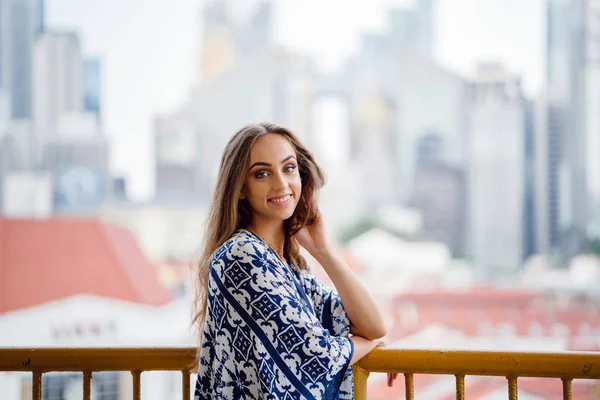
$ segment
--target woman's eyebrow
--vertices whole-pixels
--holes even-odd
[[[260,162],[256,162],[249,168],[250,170],[256,166],[263,166],[272,167],[272,165],[268,163],[259,161]],[[280,162],[280,163],[284,163],[289,160],[293,158],[295,159],[295,156],[293,155],[289,155]]]

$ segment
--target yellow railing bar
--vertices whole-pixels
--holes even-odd
[[[141,372],[155,370],[162,371],[182,371],[182,400],[190,400],[190,374],[195,372],[196,356],[197,349],[193,347],[167,348],[4,348],[0,347],[0,371],[33,371],[33,400],[42,400],[42,376],[43,372],[64,371],[82,371],[84,375],[83,400],[90,400],[92,375],[93,371],[131,371],[133,379],[133,400],[141,400]]]
[[[192,347],[168,348],[4,348],[0,347],[0,371],[39,371],[43,372],[54,371],[153,371],[194,371],[196,360],[196,348]]]
[[[555,353],[525,352],[424,350],[407,350],[379,347],[357,363],[361,369],[370,372],[396,372],[405,374],[405,384],[406,400],[414,399],[413,374],[444,374],[456,376],[456,399],[464,399],[464,376],[470,375],[505,376],[508,381],[508,399],[518,400],[518,377],[542,377],[563,379],[563,399],[571,400],[571,379],[600,379],[600,352],[559,352]],[[366,381],[355,380],[355,400],[367,400]]]
[[[503,376],[507,378],[509,399],[517,399],[517,377],[545,377],[563,379],[563,399],[571,399],[571,379],[600,379],[600,352],[564,352],[556,353],[425,350],[405,350],[387,347],[376,349],[354,366],[355,388],[355,400],[367,399],[367,380],[370,372],[395,372],[405,374],[406,399],[414,399],[414,374],[440,374],[455,375],[457,399],[464,399],[464,376],[471,375]],[[190,400],[190,374],[195,373],[196,347],[160,348],[0,348],[0,371],[33,371],[33,400],[42,400],[42,373],[53,371],[82,371],[84,375],[84,399],[88,399],[93,371],[131,371],[133,378],[134,399],[139,400],[141,395],[141,372],[156,370],[182,372],[182,399]]]
[[[359,361],[358,365],[370,372],[391,372],[421,374],[473,375],[501,376],[508,377],[539,377],[585,379],[600,379],[600,352],[561,352],[553,353],[531,352],[470,351],[438,350],[405,350],[387,347],[376,349]]]

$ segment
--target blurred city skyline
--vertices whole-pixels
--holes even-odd
[[[154,193],[152,127],[151,123],[154,116],[169,112],[180,106],[200,77],[201,33],[201,7],[204,2],[199,0],[151,1],[131,0],[125,3],[114,0],[102,1],[49,0],[46,4],[47,28],[76,29],[81,35],[83,54],[103,57],[102,100],[103,122],[112,147],[111,170],[126,177],[128,181],[129,196],[134,200],[143,201],[151,199]],[[497,61],[506,65],[509,71],[522,77],[524,91],[528,96],[536,95],[544,83],[545,0],[530,0],[526,2],[491,0],[444,0],[436,3],[434,19],[434,56],[443,66],[468,79],[479,62]],[[385,11],[392,6],[410,6],[413,2],[404,0],[343,3],[336,0],[323,3],[308,1],[301,4],[286,0],[279,0],[275,3],[274,38],[277,44],[312,55],[322,68],[334,68],[355,52],[359,37],[362,33],[385,31]],[[332,132],[329,146],[335,146],[341,132]],[[245,9],[258,1],[233,3]],[[323,110],[319,118],[328,119],[336,117]],[[321,125],[336,127],[335,121],[321,121]],[[344,19],[335,18],[343,4]],[[335,20],[335,30],[327,26]]]
[[[552,351],[600,351],[600,9],[600,0],[415,0],[411,1],[173,0],[0,0],[0,294],[0,344],[28,347],[63,346],[185,346],[198,343],[190,324],[196,261],[202,244],[219,162],[225,143],[237,129],[251,122],[270,121],[290,127],[312,149],[330,179],[319,200],[329,239],[382,307],[389,328],[386,343],[399,347]],[[181,399],[181,375],[158,373],[141,375],[144,400]],[[95,374],[92,386],[100,400],[130,399],[131,373]],[[44,374],[42,385],[47,400],[69,400],[84,387],[80,374]],[[31,373],[0,373],[2,399],[30,399],[33,391]],[[418,391],[425,400],[455,394],[454,378],[441,375]],[[552,399],[552,387],[537,392],[540,382],[519,380],[520,398]],[[382,391],[384,380],[370,379],[369,392],[375,400],[395,397]],[[333,285],[326,271],[309,257],[308,264],[321,283]],[[479,399],[491,400],[506,392],[506,379],[503,384]],[[573,393],[596,390],[584,382],[573,382]],[[471,379],[470,389],[488,382]]]

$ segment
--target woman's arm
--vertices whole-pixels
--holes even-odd
[[[381,339],[369,340],[357,335],[353,335],[348,338],[353,342],[354,348],[354,352],[349,365],[353,365],[369,353],[383,341]]]
[[[338,293],[351,322],[350,332],[354,334],[361,336],[369,340],[373,340],[381,338],[387,335],[383,318],[376,304],[366,289],[343,259],[332,250],[328,248],[326,249],[318,250],[311,254],[319,263],[324,269],[333,283]]]
[[[320,214],[312,225],[305,226],[296,236],[299,243],[319,262],[330,278],[338,292],[339,296],[351,322],[351,333],[361,336],[369,341],[381,338],[386,335],[386,331],[383,318],[377,306],[366,289],[360,282],[352,270],[332,248],[326,238],[323,225],[322,217]]]

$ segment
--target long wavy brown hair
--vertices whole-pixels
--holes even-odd
[[[206,314],[208,297],[207,288],[212,254],[239,229],[248,227],[251,223],[252,210],[248,201],[240,198],[245,183],[251,155],[251,150],[256,140],[268,134],[278,134],[286,137],[295,150],[302,187],[301,196],[292,217],[285,221],[285,234],[284,255],[297,269],[307,269],[306,260],[300,254],[300,247],[294,235],[307,224],[311,224],[318,215],[318,192],[325,184],[325,175],[315,160],[314,156],[290,130],[284,127],[269,123],[260,123],[246,126],[237,132],[227,143],[221,160],[217,183],[210,207],[205,232],[205,244],[197,265],[197,272],[193,324],[196,324],[201,337]]]

